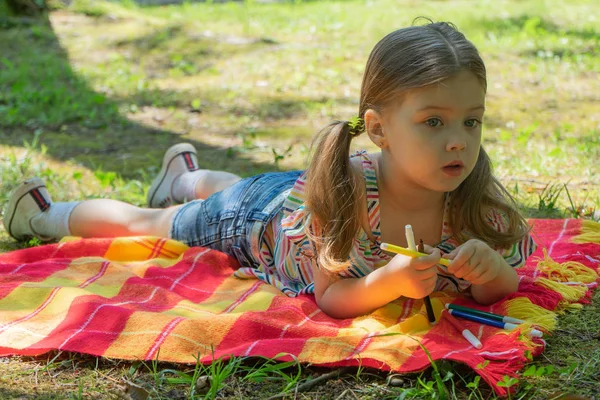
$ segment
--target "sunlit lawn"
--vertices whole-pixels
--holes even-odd
[[[130,4],[76,1],[70,8],[51,12],[52,29],[41,25],[0,25],[0,204],[5,204],[10,189],[27,177],[37,175],[47,180],[55,201],[106,196],[145,205],[145,194],[168,145],[187,140],[198,148],[201,167],[227,170],[247,177],[258,172],[305,168],[311,136],[332,119],[350,119],[357,111],[361,75],[370,50],[381,37],[396,28],[410,25],[417,15],[453,22],[480,49],[488,70],[488,95],[483,144],[493,159],[498,176],[521,203],[528,217],[580,217],[600,219],[600,45],[599,28],[600,8],[595,1],[430,1],[426,2],[381,0],[332,2],[190,4],[142,8]],[[526,377],[521,384],[520,396],[545,398],[560,389],[589,395],[600,392],[597,381],[600,353],[591,332],[600,332],[598,296],[582,313],[561,317],[561,329],[548,339],[548,349],[534,364],[546,368],[540,377]],[[86,393],[107,397],[132,365],[101,360],[99,370],[87,357],[62,355],[53,362],[28,360],[0,363],[1,386],[33,394],[31,375],[35,373],[38,392],[78,394],[83,379]],[[378,389],[385,380],[366,375],[360,380],[343,378],[338,389],[352,388],[362,398],[400,397],[400,389]],[[140,365],[128,376],[167,399],[169,390],[189,393],[164,381],[161,386]],[[473,381],[474,375],[448,363],[461,396],[481,398],[474,390],[460,380]],[[27,245],[14,242],[0,229],[0,249],[6,251]],[[336,390],[314,389],[303,398],[335,398]],[[406,379],[415,389],[406,398],[428,395],[413,376]],[[283,378],[265,389],[263,394],[279,393],[288,382]],[[359,137],[353,147],[375,150],[365,137]],[[574,363],[576,368],[568,375],[555,372]],[[307,368],[298,382],[311,378]],[[243,386],[241,377],[227,384]]]

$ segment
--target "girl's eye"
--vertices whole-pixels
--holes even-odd
[[[481,123],[479,120],[475,119],[470,119],[465,122],[465,126],[469,127],[470,128],[474,128],[480,125]]]
[[[438,127],[442,125],[442,123],[441,119],[437,118],[431,118],[427,120],[424,123],[430,127]],[[477,127],[482,123],[478,120],[473,118],[466,121],[465,122],[465,126],[469,128],[475,128]]]
[[[431,127],[437,127],[441,125],[441,120],[438,118],[431,118],[427,120],[426,119],[425,124],[426,124]]]

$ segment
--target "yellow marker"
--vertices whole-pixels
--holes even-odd
[[[380,248],[387,251],[408,256],[414,258],[424,256],[428,256],[428,254],[415,251],[398,246],[386,243],[381,243]],[[441,258],[439,264],[449,267],[450,260]]]

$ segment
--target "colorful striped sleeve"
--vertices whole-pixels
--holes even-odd
[[[508,264],[514,268],[518,268],[524,266],[528,257],[536,250],[537,245],[529,233],[519,241],[507,248],[496,248],[496,251],[501,254]],[[487,215],[488,220],[491,226],[495,228],[499,232],[507,232],[510,225],[509,219],[505,212],[495,209],[491,209]]]

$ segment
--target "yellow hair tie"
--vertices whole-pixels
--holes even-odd
[[[350,128],[350,135],[354,136],[364,132],[365,128],[364,121],[362,118],[358,117],[354,117],[347,121],[347,123]]]

